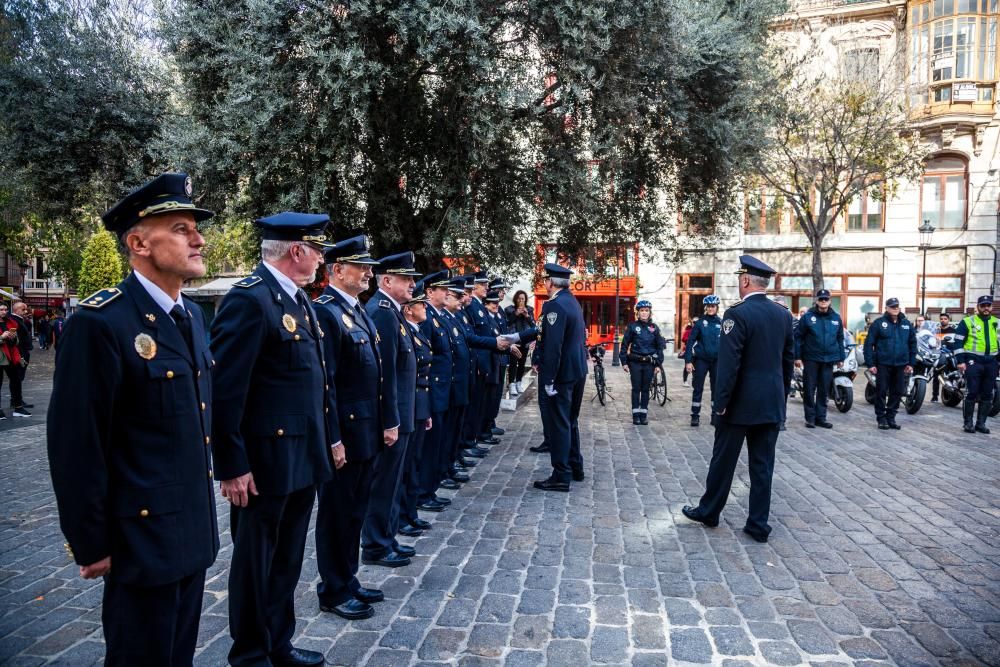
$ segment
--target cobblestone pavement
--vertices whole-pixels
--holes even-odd
[[[432,517],[434,528],[415,542],[419,555],[412,565],[397,570],[363,567],[361,580],[387,593],[372,619],[352,624],[319,612],[314,592],[317,576],[311,537],[298,596],[298,645],[324,651],[331,665],[520,665],[815,664],[979,665],[1000,663],[1000,437],[961,434],[959,411],[930,404],[915,417],[900,416],[901,432],[879,432],[863,398],[847,416],[833,412],[834,431],[807,431],[801,423],[801,402],[791,400],[789,428],[779,439],[770,542],[761,546],[742,535],[748,490],[745,464],[741,466],[721,525],[712,531],[682,518],[679,507],[702,494],[713,430],[686,426],[689,394],[675,381],[672,403],[653,409],[649,427],[632,427],[625,378],[618,369],[608,369],[615,401],[603,408],[587,396],[581,424],[587,478],[568,494],[546,494],[529,488],[532,480],[547,475],[547,459],[526,449],[542,440],[534,402],[500,419],[507,432],[445,512]],[[43,420],[0,433],[0,663],[86,665],[101,660],[100,606],[101,585],[82,582],[63,550],[45,461]],[[222,551],[207,580],[197,665],[223,665],[228,648],[226,582],[231,547],[225,518]]]

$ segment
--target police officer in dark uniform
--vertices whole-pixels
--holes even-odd
[[[833,364],[840,366],[846,358],[843,323],[841,317],[830,305],[831,297],[829,290],[821,289],[816,292],[816,302],[798,322],[794,328],[796,367],[803,368],[803,390],[802,395],[806,428],[820,427],[830,429],[834,425],[827,420],[827,391],[832,382]]]
[[[378,289],[365,306],[378,331],[377,342],[382,361],[385,442],[388,446],[377,458],[368,511],[362,534],[362,560],[365,564],[398,567],[408,565],[416,550],[412,547],[398,544],[395,538],[398,527],[391,522],[409,439],[414,431],[414,408],[416,389],[416,359],[412,337],[402,313],[402,305],[411,299],[416,278],[421,276],[414,268],[414,256],[411,251],[380,258],[377,275]]]
[[[551,449],[550,455],[553,471],[549,478],[534,482],[534,487],[542,490],[568,492],[571,481],[583,481],[584,475],[578,421],[587,373],[586,348],[586,328],[581,307],[569,289],[570,270],[557,264],[547,262],[543,281],[548,297],[542,308],[541,321],[542,330],[536,346],[541,348],[538,355],[539,367],[538,375],[539,395],[545,393],[543,417],[547,423],[544,428],[547,441]]]
[[[516,347],[512,346],[505,351],[497,352],[500,360],[497,388],[491,398],[490,419],[484,433],[489,432],[495,439],[505,434],[505,430],[496,425],[496,419],[499,414],[502,399],[507,382],[507,369],[512,355],[519,355],[520,351]],[[505,336],[509,333],[505,315],[499,305],[503,300],[508,287],[502,277],[494,277],[488,285],[488,292],[495,292],[497,297],[497,308],[495,312],[491,310],[490,313],[496,322],[498,334]]]
[[[654,368],[663,363],[663,350],[666,344],[657,325],[651,321],[652,303],[644,299],[636,302],[635,309],[637,319],[627,326],[620,348],[620,361],[625,372],[631,377],[631,389],[633,425],[648,425],[648,403]]]
[[[471,393],[471,400],[465,435],[466,441],[479,445],[491,445],[500,442],[491,433],[484,433],[484,420],[489,408],[489,399],[488,374],[493,365],[493,351],[483,348],[477,348],[475,355],[476,359],[476,373]],[[479,271],[474,274],[474,283],[471,303],[464,309],[476,336],[487,337],[493,335],[494,321],[485,309],[485,300],[488,290],[489,279],[486,271]]]
[[[766,297],[766,290],[774,270],[752,256],[744,255],[740,257],[739,293],[742,300],[730,306],[725,313],[717,366],[719,377],[713,406],[717,416],[713,453],[706,481],[706,490],[697,507],[683,506],[682,513],[691,520],[715,527],[728,498],[743,442],[747,443],[750,479],[749,510],[744,532],[759,542],[766,542],[771,529],[768,523],[775,448],[780,423],[785,419],[786,395],[793,376],[794,344],[791,321],[786,310]]]
[[[317,485],[331,478],[331,441],[327,432],[327,391],[320,332],[311,304],[302,287],[314,281],[326,244],[324,232],[330,221],[327,215],[285,212],[254,221],[262,230],[262,262],[251,275],[237,282],[223,300],[212,325],[211,347],[215,357],[212,445],[217,477],[222,480],[222,494],[232,503],[231,528],[234,546],[229,581],[230,632],[234,642],[228,657],[231,665],[320,665],[323,654],[292,647],[295,624],[294,596],[301,570],[308,527]]]
[[[459,277],[451,279],[445,299],[445,308],[442,314],[445,331],[450,338],[453,358],[453,374],[448,411],[446,417],[446,446],[441,448],[439,462],[441,488],[454,490],[458,488],[462,480],[467,481],[468,463],[485,456],[486,450],[475,446],[463,448],[462,433],[466,414],[472,399],[471,392],[475,362],[467,331],[459,317],[462,313],[462,298],[464,294],[464,278]],[[448,499],[438,500],[450,504]]]
[[[907,376],[912,374],[916,359],[917,346],[915,328],[901,311],[899,300],[895,297],[887,299],[885,313],[871,324],[864,345],[865,363],[876,376],[876,399],[874,405],[879,430],[900,429],[895,419],[907,382]]]
[[[381,591],[362,587],[357,578],[361,532],[368,508],[376,458],[384,449],[380,400],[382,371],[380,357],[376,345],[375,326],[357,299],[367,289],[378,262],[371,257],[366,236],[358,236],[337,243],[324,253],[328,285],[315,303],[326,363],[327,419],[335,468],[331,480],[320,485],[315,534],[317,565],[321,579],[317,587],[320,608],[349,620],[367,619],[375,613],[370,604],[385,599]]]
[[[1000,320],[992,315],[993,297],[989,295],[981,295],[977,301],[976,313],[962,319],[955,331],[954,340],[949,346],[958,353],[958,367],[964,374],[966,382],[966,396],[963,408],[963,432],[976,433],[990,434],[990,430],[986,425],[993,403],[996,380],[998,372],[998,358],[1000,351]],[[973,414],[978,403],[978,413],[973,426]]]
[[[700,414],[706,374],[709,378],[712,395],[714,400],[717,373],[716,369],[720,339],[722,331],[722,321],[718,314],[720,300],[717,295],[709,295],[703,298],[704,315],[696,321],[685,347],[685,360],[686,368],[692,375],[691,427],[698,427],[700,423]]]
[[[214,215],[193,205],[190,179],[184,174],[163,174],[127,196],[102,216],[105,225],[125,245],[133,272],[122,283],[81,300],[79,312],[69,319],[60,343],[47,422],[48,459],[63,534],[84,579],[104,578],[102,618],[107,665],[191,665],[196,645],[206,570],[214,561],[219,548],[211,456],[206,444],[211,430],[211,356],[207,344],[201,308],[181,296],[182,282],[205,274],[200,251],[205,244],[195,224]]]
[[[418,537],[425,530],[416,524],[420,522],[430,528],[429,522],[421,522],[418,515],[417,502],[419,487],[418,465],[424,454],[424,445],[427,433],[433,426],[431,411],[431,384],[430,377],[433,358],[432,344],[421,330],[421,325],[427,320],[428,302],[426,291],[427,278],[416,282],[412,298],[403,306],[403,314],[412,332],[416,358],[416,394],[414,408],[414,432],[409,444],[403,466],[402,478],[397,496],[396,522],[399,527],[396,533],[410,537]]]

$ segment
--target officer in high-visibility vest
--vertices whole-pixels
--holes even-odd
[[[965,317],[957,327],[951,349],[960,350],[958,368],[964,372],[966,383],[966,395],[963,415],[964,421],[963,430],[967,433],[991,433],[986,423],[992,404],[995,381],[998,373],[998,327],[1000,320],[992,315],[993,296],[983,295],[977,301],[977,310],[976,314]],[[978,402],[978,415],[973,426],[973,417]]]

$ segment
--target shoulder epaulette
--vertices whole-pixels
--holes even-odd
[[[732,308],[738,306],[743,303],[743,300],[737,300],[737,301],[729,305],[728,308]]]
[[[391,305],[389,301],[385,299],[380,299],[378,303],[378,306],[384,308],[391,308]]]
[[[323,305],[330,302],[330,301],[334,300],[335,296],[328,294],[324,294],[313,300],[315,301],[313,302],[318,304]]]
[[[234,283],[234,287],[238,287],[245,288],[251,287],[257,284],[263,280],[260,276],[254,275],[250,275]]]
[[[118,287],[112,287],[97,292],[80,301],[80,305],[84,307],[96,309],[102,308],[115,299],[121,296],[123,292]]]

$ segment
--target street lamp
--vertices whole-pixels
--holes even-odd
[[[927,218],[918,229],[919,235],[919,247],[923,253],[923,262],[921,286],[921,303],[920,314],[926,316],[926,263],[927,251],[931,245],[931,241],[935,228]]]
[[[19,266],[22,276],[21,291],[21,295],[22,299],[26,297],[26,280],[27,272],[31,265],[26,262],[21,262]]]

